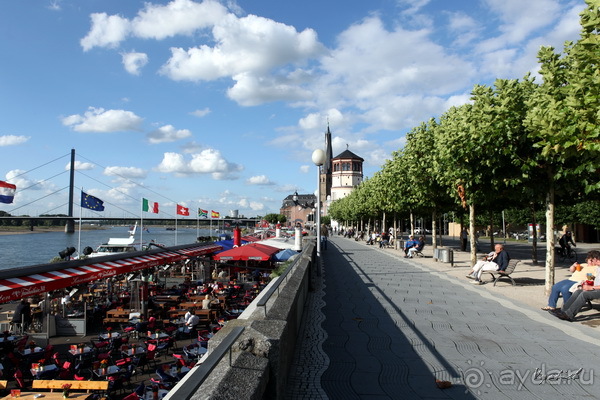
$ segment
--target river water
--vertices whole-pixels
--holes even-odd
[[[117,226],[104,229],[78,231],[77,226],[74,233],[68,234],[63,231],[59,232],[51,232],[5,235],[0,235],[0,270],[4,269],[48,263],[52,259],[61,251],[68,247],[83,248],[89,246],[95,249],[99,245],[107,242],[110,237],[127,238],[129,227],[125,226]],[[164,227],[155,227],[143,232],[142,241],[146,243],[152,240],[167,247],[171,246],[195,243],[198,236],[210,236],[210,229],[183,228],[173,231],[167,231]],[[135,237],[139,241],[140,235],[139,227]],[[212,234],[216,235],[214,228]]]

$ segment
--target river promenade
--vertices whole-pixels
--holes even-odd
[[[426,258],[406,259],[402,251],[380,248],[334,235],[322,253],[322,272],[311,294],[288,384],[287,399],[562,399],[599,398],[600,368],[597,361],[600,356],[600,315],[597,310],[588,310],[578,315],[578,321],[572,323],[560,320],[539,308],[546,304],[543,262],[538,266],[531,264],[530,246],[508,243],[506,247],[512,258],[523,259],[513,274],[517,287],[504,280],[496,284],[474,285],[464,276],[470,270],[469,253],[454,251],[454,265],[433,261],[431,246],[424,248]],[[556,282],[569,276],[566,265],[556,268]],[[579,244],[577,249],[582,262],[586,251],[598,246]],[[458,248],[455,241],[445,239],[444,245]],[[488,252],[489,243],[482,242],[480,251]]]

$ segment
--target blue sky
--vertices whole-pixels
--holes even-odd
[[[192,216],[198,207],[227,214],[233,209],[248,217],[278,212],[284,198],[295,191],[312,194],[316,189],[316,168],[311,161],[312,150],[323,147],[328,121],[333,137],[334,157],[347,148],[365,159],[365,176],[371,176],[393,152],[403,146],[405,133],[427,119],[440,116],[449,107],[467,102],[473,84],[492,84],[496,78],[519,78],[538,69],[536,54],[542,44],[562,50],[565,40],[577,40],[580,31],[578,14],[585,6],[583,0],[340,0],[318,1],[245,0],[233,1],[42,0],[33,2],[0,1],[0,159],[0,179],[18,185],[14,204],[0,204],[0,210],[15,214],[67,213],[69,150],[76,149],[75,186],[105,201],[105,210],[101,215],[84,209],[83,216],[137,217],[142,196],[160,204],[160,217],[174,217],[176,203],[190,208]]]

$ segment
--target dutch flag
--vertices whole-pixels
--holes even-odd
[[[5,203],[9,204],[13,202],[16,189],[16,186],[12,184],[2,181],[0,181],[0,203]]]

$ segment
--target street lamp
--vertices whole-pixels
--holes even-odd
[[[316,202],[317,207],[316,220],[317,242],[317,270],[319,276],[320,274],[321,239],[321,228],[320,230],[321,222],[321,211],[320,188],[320,168],[325,162],[326,156],[324,151],[320,149],[315,149],[312,154],[312,159],[313,163],[317,166],[317,196]]]

